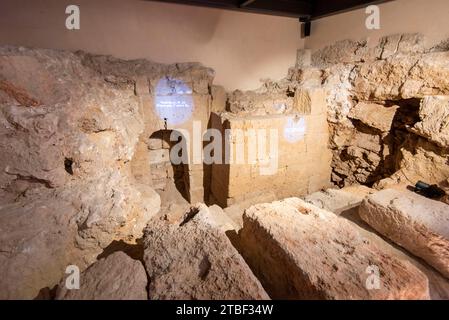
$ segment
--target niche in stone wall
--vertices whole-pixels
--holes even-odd
[[[365,101],[357,103],[348,116],[354,129],[347,137],[345,145],[338,150],[334,150],[333,169],[333,182],[340,187],[355,184],[361,184],[372,186],[381,180],[391,176],[400,168],[403,147],[409,148],[410,141],[415,135],[412,130],[416,123],[420,120],[419,113],[421,99],[416,98],[389,101]],[[409,152],[414,152],[413,148]]]
[[[189,202],[189,182],[188,175],[189,169],[187,163],[174,160],[170,158],[170,152],[175,145],[185,143],[184,139],[179,133],[179,139],[176,141],[170,141],[170,136],[174,130],[160,130],[155,132],[150,136],[148,144],[149,162],[152,186],[170,201],[177,202],[180,196]],[[179,159],[183,158],[182,152],[184,148],[179,148],[173,155]]]
[[[165,201],[173,203],[183,203],[189,200],[190,196],[190,192],[188,174],[189,170],[187,162],[181,162],[171,161],[170,156],[170,152],[175,145],[186,143],[181,134],[177,132],[179,137],[178,141],[170,141],[170,136],[173,130],[159,130],[140,140],[137,145],[131,165],[133,175],[137,182],[151,186],[158,192]],[[177,154],[178,158],[183,158],[182,150],[186,148],[180,148]]]

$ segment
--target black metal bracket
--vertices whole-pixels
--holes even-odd
[[[311,32],[311,22],[310,17],[301,17],[299,19],[301,31],[301,38],[306,38],[310,36]]]

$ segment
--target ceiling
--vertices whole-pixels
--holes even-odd
[[[145,0],[148,1],[156,1],[168,3],[174,3],[206,7],[210,7],[248,12],[259,13],[282,16],[294,17],[299,18],[304,21],[312,20],[335,14],[360,8],[373,4],[378,4],[393,0],[379,0],[375,1],[371,0],[276,0],[272,1],[268,0]]]

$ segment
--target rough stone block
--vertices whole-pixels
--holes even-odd
[[[224,233],[202,217],[209,215],[208,208],[204,205],[199,205],[188,214],[191,220],[185,220],[180,226],[156,221],[147,227],[144,238],[144,262],[150,280],[149,291],[150,299],[194,299],[198,300],[207,299],[269,299],[268,295],[243,259],[238,253]]]
[[[358,120],[365,124],[369,126],[377,129],[383,132],[387,132],[391,130],[391,128],[396,112],[399,107],[397,106],[386,107],[383,105],[373,103],[369,103],[361,102],[356,105],[351,111],[348,115],[349,118]]]
[[[80,288],[76,290],[70,290],[66,289],[64,280],[59,286],[56,296],[56,300],[147,300],[148,294],[146,289],[147,285],[147,278],[144,267],[141,262],[134,260],[124,253],[119,251],[95,263],[86,270],[80,276]]]
[[[315,192],[315,193],[308,195],[304,198],[305,201],[322,209],[338,214],[355,207],[359,206],[365,197],[374,192],[375,190],[369,188],[361,185],[356,186],[352,186],[341,189],[328,189],[324,191]]]
[[[214,112],[224,112],[226,108],[226,103],[227,97],[225,89],[221,86],[219,86],[213,85],[212,87],[211,85],[212,104],[211,111]]]
[[[414,131],[418,134],[436,143],[441,147],[445,148],[449,146],[449,96],[438,96],[434,97],[430,96],[424,98],[421,103],[419,114],[421,121],[414,126]]]
[[[417,256],[422,258],[427,262],[438,270],[449,279],[449,205],[437,201],[431,200],[407,190],[403,191],[390,189],[386,189],[372,195],[365,199],[359,209],[359,214],[361,218],[379,232]]]
[[[246,210],[244,216],[244,226],[240,233],[240,246],[245,259],[273,299],[429,299],[428,278],[409,262],[400,260],[382,252],[374,245],[365,240],[348,221],[296,198],[290,198],[282,201],[256,205]],[[369,270],[378,270],[379,286],[373,289]]]

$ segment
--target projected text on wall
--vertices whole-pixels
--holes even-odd
[[[192,115],[194,106],[192,96],[192,90],[184,81],[176,79],[166,78],[162,78],[158,83],[155,89],[155,106],[157,115],[169,125],[179,125],[189,120]]]

